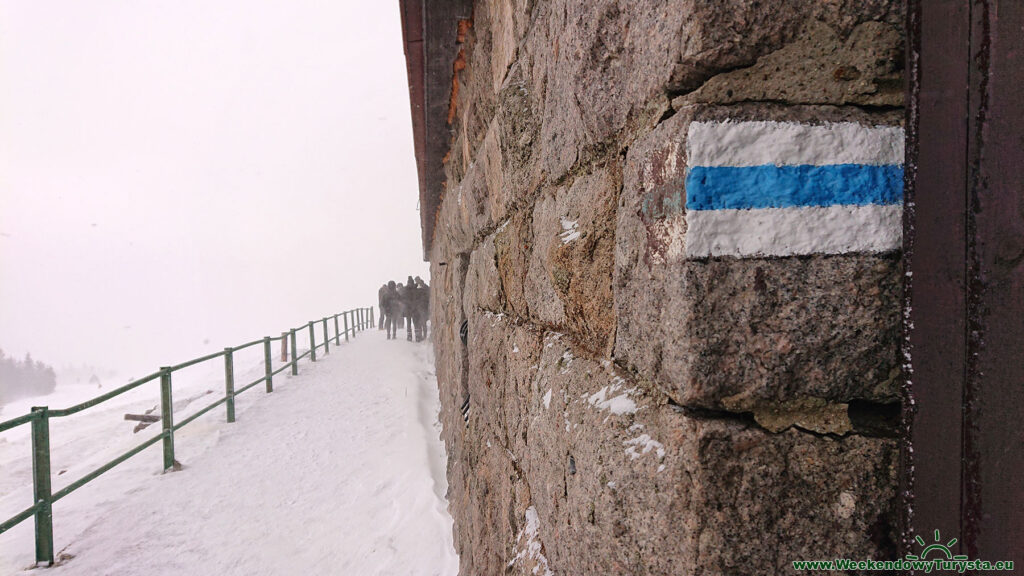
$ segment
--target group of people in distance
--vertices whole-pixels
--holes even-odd
[[[379,289],[379,302],[380,316],[379,329],[386,330],[388,339],[395,339],[397,335],[397,329],[405,327],[407,332],[407,340],[419,342],[427,338],[427,321],[429,316],[430,300],[429,286],[419,277],[409,276],[406,285],[400,282],[390,281]]]

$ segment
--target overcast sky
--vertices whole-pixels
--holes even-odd
[[[0,0],[0,348],[14,355],[30,353],[49,364],[86,363],[140,373],[283,330],[351,307],[373,305],[381,281],[428,274],[419,243],[418,196],[398,0],[363,2],[332,0],[121,0]]]

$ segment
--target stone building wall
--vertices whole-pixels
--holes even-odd
[[[449,498],[463,574],[782,574],[795,558],[894,558],[897,535],[895,422],[898,416],[904,6],[897,0],[662,0],[479,0],[462,26],[445,187],[431,250],[434,340],[448,462]]]

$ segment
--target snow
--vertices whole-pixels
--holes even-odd
[[[560,237],[562,241],[563,245],[580,238],[581,234],[578,228],[578,221],[574,220],[569,220],[563,217],[560,220],[563,232],[560,233]]]
[[[509,568],[517,562],[527,559],[534,561],[532,573],[541,576],[554,576],[549,566],[548,561],[542,552],[542,544],[537,538],[540,526],[538,513],[535,506],[529,506],[525,512],[525,526],[517,536],[517,541],[526,536],[526,544],[509,563]]]
[[[573,354],[569,351],[565,351],[562,356],[559,362],[561,368],[559,371],[560,374],[567,374],[575,358]]]
[[[589,403],[600,410],[609,410],[613,414],[618,415],[635,413],[637,410],[637,403],[630,397],[630,393],[635,392],[635,388],[624,390],[622,394],[615,396],[612,395],[623,387],[625,380],[620,377],[615,377],[611,385],[603,387],[597,392],[593,394],[589,397]]]
[[[644,433],[637,437],[629,440],[623,441],[623,445],[626,446],[625,452],[634,460],[654,450],[659,459],[663,459],[666,453],[665,449],[663,444],[653,439],[648,434]]]
[[[660,461],[664,459],[666,452],[663,444],[655,440],[644,432],[637,437],[623,442],[626,454],[630,456],[631,460],[635,460],[639,458],[643,455],[653,451]],[[636,423],[627,428],[631,432],[637,432],[644,429],[644,424]],[[656,472],[662,472],[667,468],[664,464],[659,464]]]
[[[552,396],[552,389],[549,388],[549,389],[545,394],[543,397],[543,401],[545,409],[549,409]]]
[[[237,423],[227,424],[221,407],[176,432],[176,455],[184,469],[161,475],[159,443],[83,487],[53,506],[56,552],[68,559],[48,572],[58,576],[113,574],[157,576],[210,575],[457,574],[459,561],[452,544],[452,520],[447,511],[444,448],[438,437],[438,398],[429,346],[385,340],[382,332],[366,331],[313,364],[302,362],[298,377],[276,376],[272,395],[259,385],[236,399]],[[122,414],[143,412],[156,404],[157,386],[147,386],[72,417],[53,420],[51,430],[54,491],[157,432],[154,426],[134,435]],[[7,518],[31,504],[31,473],[27,426],[0,434],[0,518]],[[178,420],[223,393],[222,366],[215,363],[189,377],[175,378],[175,401]],[[0,536],[0,574],[14,574],[33,565],[33,523],[30,519]],[[247,383],[258,377],[263,368],[255,358],[236,369],[236,382]],[[23,401],[63,408],[69,404],[62,395]],[[0,417],[5,420],[22,413],[23,405],[7,405]]]

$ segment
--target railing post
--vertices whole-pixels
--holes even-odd
[[[316,362],[316,354],[315,333],[314,324],[311,320],[308,324],[310,347],[310,354],[311,362]]]
[[[271,341],[271,337],[264,337],[264,356],[265,368],[266,388],[266,392],[270,394],[273,390],[272,381],[272,362]]]
[[[372,328],[376,326],[374,310],[372,306],[368,308],[370,321],[370,327]]]
[[[329,355],[329,343],[330,339],[329,336],[327,319],[326,317],[322,319],[323,332],[324,336],[324,344],[325,348],[324,353]]]
[[[39,417],[31,422],[32,443],[33,485],[35,503],[37,507],[35,514],[35,529],[36,563],[45,562],[48,566],[54,563],[51,491],[51,479],[49,437],[49,416],[47,407],[32,407],[31,411],[40,413]]]
[[[283,364],[288,361],[288,332],[281,332],[281,355],[280,360]]]
[[[296,334],[294,328],[290,332],[291,360],[291,371],[292,375],[297,375],[298,371],[296,338]]]
[[[233,351],[230,347],[225,349],[225,384],[226,396],[227,422],[231,423],[235,422],[234,384]]]
[[[336,334],[335,341],[336,346],[340,346],[340,333],[338,320],[338,316],[336,313],[333,317],[335,330]]]
[[[358,331],[358,324],[356,311],[354,309],[349,311],[352,325],[351,336],[354,340]]]
[[[349,340],[349,324],[348,311],[342,313],[344,319],[345,337],[346,342],[350,341]]]
[[[174,444],[172,389],[171,371],[170,367],[161,367],[161,417],[163,428],[163,470],[166,471],[174,468],[175,463]]]

